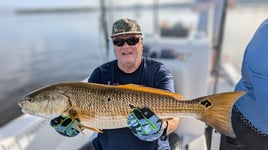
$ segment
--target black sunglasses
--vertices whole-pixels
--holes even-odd
[[[120,47],[124,45],[126,41],[128,45],[133,46],[131,45],[136,45],[139,41],[139,37],[131,37],[127,39],[125,39],[117,38],[113,40],[113,44],[116,46]]]

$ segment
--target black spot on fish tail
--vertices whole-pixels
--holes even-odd
[[[108,102],[112,101],[111,100],[110,96],[108,99]]]
[[[201,104],[205,106],[207,108],[212,105],[210,101],[206,99],[205,100],[201,100],[200,103]]]

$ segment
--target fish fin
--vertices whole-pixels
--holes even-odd
[[[102,130],[95,128],[88,127],[84,125],[77,123],[79,122],[75,119],[79,119],[79,118],[76,111],[74,109],[70,108],[69,110],[69,114],[73,121],[76,128],[80,133],[84,134],[82,130],[85,128],[89,130],[96,131],[94,132],[102,133]]]
[[[83,131],[83,127],[82,129],[83,126],[80,124],[79,124],[77,120],[72,118],[73,121],[76,129],[81,133],[84,135],[85,135]]]
[[[103,133],[101,129],[94,128],[85,126],[81,124],[80,125],[80,126],[89,130],[91,130],[99,133]]]
[[[234,102],[240,97],[246,93],[241,91],[239,92],[229,92],[211,95],[198,98],[197,98],[192,101],[196,101],[204,108],[202,109],[206,110],[201,113],[201,120],[205,122],[217,130],[221,133],[233,138],[237,137],[236,136],[233,130],[232,123],[231,124],[232,109]]]
[[[83,128],[81,127],[84,127],[80,125],[82,124],[78,124],[80,123],[76,120],[78,119],[79,121],[79,118],[76,111],[74,109],[70,108],[69,108],[68,112],[70,117],[72,120],[76,129],[81,133],[84,134],[83,132]]]
[[[149,93],[158,94],[174,97],[174,98],[179,100],[183,99],[183,96],[177,93],[169,92],[171,91],[164,90],[148,87],[143,86],[139,85],[131,84],[124,84],[126,85],[122,85],[114,86],[115,88],[126,89],[132,90],[140,92],[145,92]]]

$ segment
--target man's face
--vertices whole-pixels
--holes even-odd
[[[133,34],[130,34],[126,35],[120,35],[113,38],[114,48],[114,52],[120,66],[121,65],[125,66],[128,65],[136,65],[140,63],[141,61],[142,54],[143,50],[143,42],[141,36],[142,35]]]

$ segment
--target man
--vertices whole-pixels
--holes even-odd
[[[88,82],[107,84],[114,86],[121,84],[136,84],[170,91],[174,93],[174,82],[171,74],[164,66],[164,65],[151,59],[142,57],[143,49],[143,39],[141,29],[137,22],[135,20],[127,19],[120,19],[113,24],[111,37],[114,45],[114,52],[116,59],[100,66],[95,69],[88,80]],[[141,150],[170,149],[167,136],[177,128],[179,121],[177,118],[173,118],[162,121],[152,112],[147,108],[134,108],[126,120],[130,128],[124,128],[108,130],[103,130],[103,133],[99,133],[97,137],[93,141],[93,142],[86,145],[80,149],[85,149],[94,146],[95,149],[114,150],[126,150],[124,149],[133,150]],[[51,121],[52,126],[56,129],[56,131],[64,135],[71,136],[78,134],[78,131],[75,130],[74,134],[68,134],[69,130],[73,132],[71,129],[73,125],[63,129],[62,126],[64,117],[61,117],[60,122],[57,118]],[[151,125],[155,126],[158,130],[146,130],[152,126]]]
[[[237,84],[235,88],[236,91],[246,91],[247,93],[236,102],[233,110],[232,117],[232,123],[236,136],[236,140],[229,137],[222,135],[220,150],[268,150],[268,87],[268,64],[267,60],[268,56],[268,18],[260,26],[249,43],[245,51],[242,66],[242,76],[240,80]]]

